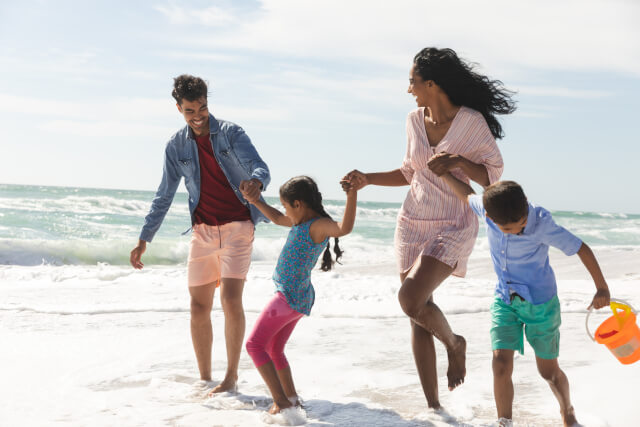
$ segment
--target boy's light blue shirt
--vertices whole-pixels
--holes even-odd
[[[192,130],[187,125],[171,137],[166,146],[162,179],[145,220],[140,236],[141,240],[151,242],[171,205],[178,186],[183,176],[189,197],[189,207],[192,225],[194,213],[199,201],[201,180],[198,150]],[[266,163],[262,160],[243,129],[234,123],[216,119],[211,113],[209,116],[210,138],[214,154],[231,187],[240,201],[249,208],[253,224],[261,221],[268,222],[267,218],[254,206],[246,201],[239,190],[239,185],[242,180],[258,179],[263,185],[262,191],[266,190],[270,180],[270,173]]]
[[[469,205],[476,214],[485,220],[486,224],[491,256],[498,279],[495,292],[505,303],[510,304],[511,293],[516,293],[526,300],[534,304],[540,304],[550,301],[557,293],[557,288],[555,276],[549,262],[548,250],[550,246],[556,247],[569,256],[577,253],[582,244],[581,240],[564,228],[555,223],[549,211],[541,207],[529,204],[527,223],[522,234],[504,234],[490,218],[486,217],[481,195],[473,195],[469,197]]]

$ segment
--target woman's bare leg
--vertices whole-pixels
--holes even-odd
[[[436,362],[436,356],[433,335],[429,332],[411,320],[412,336],[412,349],[421,384],[429,407],[436,409],[440,408],[438,389]]]
[[[462,383],[466,374],[465,362],[466,342],[463,337],[453,333],[444,315],[434,302],[432,295],[435,289],[453,272],[453,268],[432,257],[421,256],[407,274],[401,275],[402,285],[399,292],[399,299],[402,310],[412,319],[413,349],[414,355],[425,394],[430,407],[439,407],[437,387],[437,374],[435,370],[435,349],[431,344],[425,332],[434,336],[444,344],[448,352],[449,366],[447,374],[450,391]]]

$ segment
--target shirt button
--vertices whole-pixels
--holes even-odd
[[[501,270],[506,271],[506,267],[502,267],[504,268]]]
[[[500,252],[503,254],[506,252],[504,250]]]

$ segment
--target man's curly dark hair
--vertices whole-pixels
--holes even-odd
[[[182,100],[186,99],[188,101],[195,101],[203,98],[207,99],[208,91],[206,82],[201,78],[186,74],[184,74],[174,78],[174,87],[172,91],[172,95],[178,104],[182,105]]]

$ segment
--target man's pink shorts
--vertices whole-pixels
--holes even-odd
[[[254,224],[250,221],[237,221],[218,226],[212,226],[204,224],[196,224],[193,228],[188,264],[188,287],[195,287],[215,282],[219,287],[221,278],[245,279],[249,269],[254,238]]]

